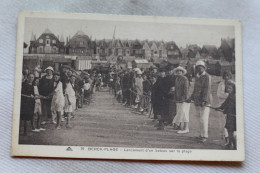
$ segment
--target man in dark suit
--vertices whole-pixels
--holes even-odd
[[[165,125],[172,125],[172,123],[173,119],[176,114],[176,103],[174,101],[174,96],[172,90],[174,91],[175,83],[175,77],[173,72],[174,68],[174,66],[173,65],[169,65],[167,69],[167,74],[165,78],[165,93],[167,100],[166,105],[167,103],[167,111]]]
[[[163,130],[164,128],[164,123],[167,119],[167,113],[168,115],[167,109],[168,111],[167,102],[167,91],[165,83],[166,79],[165,81],[166,74],[165,73],[165,69],[161,68],[160,70],[159,68],[159,76],[156,81],[153,87],[153,97],[152,101],[156,111],[154,111],[156,117],[158,117],[159,122],[157,130]]]

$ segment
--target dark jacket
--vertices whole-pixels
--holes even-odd
[[[49,96],[52,92],[54,88],[54,81],[53,77],[52,79],[46,79],[46,76],[45,76],[43,77],[42,77],[39,83],[39,94],[45,96]]]
[[[156,104],[161,105],[165,104],[166,98],[168,93],[167,92],[165,86],[165,78],[160,77],[159,76],[157,80],[152,87],[152,97],[151,99],[152,103]]]
[[[232,115],[236,115],[236,98],[235,94],[229,94],[227,98],[224,103],[220,106],[220,109],[223,110],[224,115],[225,114]]]
[[[129,82],[130,76],[129,78],[129,73],[126,73],[122,78],[122,87],[125,89],[129,89]]]
[[[167,91],[168,93],[170,90],[170,88],[175,86],[175,80],[176,76],[174,75],[168,75],[164,78],[165,80],[165,88]]]
[[[194,100],[194,104],[197,106],[201,106],[202,104],[202,102],[206,102],[206,104],[211,104],[212,99],[211,92],[211,77],[205,72],[200,76],[196,76],[195,81],[194,88],[193,92],[191,96],[191,99]]]
[[[147,79],[148,80],[144,80],[143,83],[143,93],[145,94],[149,94],[151,92],[152,86],[151,82]]]
[[[174,87],[175,87],[175,77],[176,79],[175,75],[168,75],[163,79],[165,80],[164,89],[167,94],[166,95],[167,98],[170,99],[174,99],[174,95],[173,93],[169,93],[171,88]]]

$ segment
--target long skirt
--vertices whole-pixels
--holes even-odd
[[[177,112],[176,115],[173,120],[173,123],[178,123],[189,122],[189,117],[190,103],[182,102],[184,103],[176,103]]]

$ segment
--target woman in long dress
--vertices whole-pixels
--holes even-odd
[[[186,74],[186,70],[182,67],[180,66],[176,68],[175,67],[174,72],[176,76],[175,85],[175,93],[174,95],[176,103],[176,107],[177,111],[176,115],[173,120],[173,123],[178,125],[180,126],[182,122],[184,125],[183,130],[180,130],[176,133],[188,133],[189,131],[189,115],[190,103],[186,103],[185,101],[187,100],[188,96],[189,86],[189,82],[186,76],[183,76]]]

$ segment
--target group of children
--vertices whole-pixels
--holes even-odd
[[[47,123],[56,124],[56,129],[61,129],[61,122],[66,120],[66,128],[72,128],[70,121],[70,119],[74,116],[73,113],[76,109],[81,108],[84,103],[89,104],[91,100],[91,96],[93,92],[94,84],[92,76],[85,72],[83,72],[79,75],[70,67],[65,64],[60,72],[54,71],[53,67],[49,66],[43,71],[37,66],[34,71],[34,73],[30,73],[29,69],[24,69],[23,73],[21,97],[21,119],[23,122],[23,134],[27,136],[27,124],[29,120],[31,124],[32,132],[38,132],[47,130],[41,126]]]

